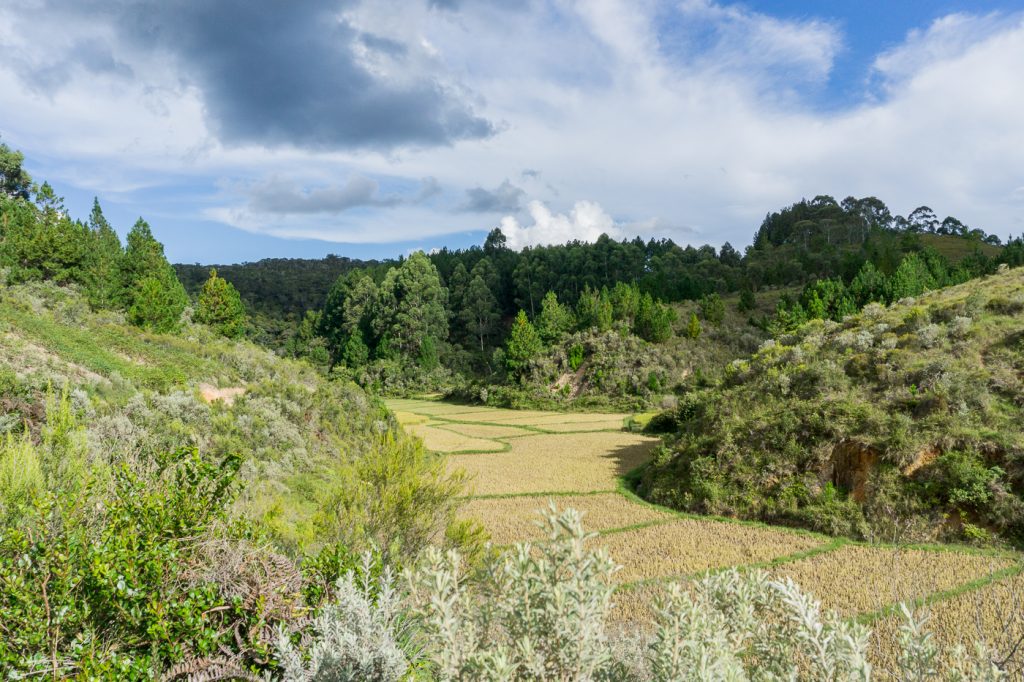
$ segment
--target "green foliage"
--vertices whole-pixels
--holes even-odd
[[[27,200],[30,196],[33,184],[31,176],[23,168],[24,157],[22,153],[11,149],[8,145],[0,143],[0,194],[13,199],[22,199]]]
[[[753,311],[756,307],[756,297],[754,291],[750,288],[743,288],[740,292],[739,299],[737,305],[737,310],[742,313]]]
[[[224,518],[240,461],[204,462],[193,450],[159,458],[155,469],[142,475],[122,466],[114,469],[110,493],[93,503],[56,492],[39,492],[19,526],[0,532],[0,615],[7,635],[0,642],[0,662],[7,671],[34,674],[55,672],[87,676],[136,678],[179,661],[231,651],[243,658],[259,653],[260,627],[269,614],[230,598],[227,585],[218,583],[205,546],[194,539],[208,534]],[[95,479],[88,487],[90,497],[101,494]]]
[[[480,352],[484,353],[490,338],[496,330],[500,317],[497,300],[491,292],[492,290],[485,280],[483,274],[475,274],[469,282],[462,299],[462,306],[459,312],[459,319],[478,345]]]
[[[525,311],[520,310],[514,322],[506,344],[505,357],[506,366],[511,376],[518,378],[522,376],[531,360],[535,359],[544,346],[537,331],[526,315]]]
[[[578,370],[584,361],[585,353],[584,346],[580,343],[575,343],[569,348],[568,357],[569,368],[574,372]]]
[[[565,335],[571,332],[576,323],[572,312],[568,307],[561,304],[554,292],[549,291],[545,294],[541,304],[541,312],[537,319],[537,330],[544,342],[550,344],[555,343]]]
[[[909,254],[901,262],[889,282],[888,297],[890,301],[897,301],[903,298],[917,296],[927,290],[935,288],[936,284],[933,274],[924,260],[916,254]]]
[[[399,267],[389,270],[380,288],[380,303],[373,327],[381,339],[387,339],[389,346],[406,357],[417,357],[424,339],[445,340],[449,334],[445,306],[447,292],[442,286],[436,269],[424,253],[416,251]]]
[[[695,339],[699,337],[702,332],[702,328],[695,312],[691,312],[685,331],[685,336],[690,339]]]
[[[676,313],[672,308],[652,299],[651,294],[644,294],[640,300],[634,323],[633,333],[645,340],[654,343],[661,343],[666,341],[673,335],[673,325],[676,320]]]
[[[245,333],[247,318],[241,299],[236,289],[228,282],[217,275],[216,269],[212,269],[209,278],[201,290],[194,317],[195,321],[212,327],[219,333],[229,338],[239,338]]]
[[[699,305],[701,316],[705,321],[715,326],[720,326],[725,316],[725,306],[720,296],[716,293],[707,294],[701,298]]]
[[[121,297],[121,286],[120,275],[123,250],[117,234],[104,216],[98,200],[94,198],[94,203],[89,222],[91,242],[88,249],[85,265],[86,271],[85,288],[90,304],[95,308],[116,308]]]
[[[983,302],[1019,291],[1022,272],[1010,271],[978,281],[919,295],[913,304],[872,305],[841,323],[814,319],[763,345],[752,357],[731,363],[721,380],[695,384],[665,422],[677,424],[668,455],[657,460],[645,473],[639,490],[651,500],[686,510],[795,524],[838,535],[918,541],[972,539],[973,527],[989,528],[997,541],[1020,543],[1024,537],[1024,496],[1013,472],[1022,425],[1015,416],[1023,387],[1012,376],[1021,359],[1013,344],[1021,333],[1021,317],[985,308]],[[810,291],[842,290],[836,282]],[[970,522],[964,525],[947,523],[949,516]]]
[[[178,330],[180,326],[181,316],[188,304],[187,294],[174,273],[172,268],[165,266],[156,273],[146,277],[136,283],[132,303],[127,312],[127,318],[130,323],[147,330],[159,333],[170,333]]]
[[[611,328],[613,320],[613,308],[606,289],[599,291],[587,287],[580,295],[576,308],[576,317],[579,330],[593,328],[599,331],[605,331]]]

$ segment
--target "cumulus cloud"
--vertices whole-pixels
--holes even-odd
[[[491,191],[480,186],[466,190],[467,200],[460,208],[461,211],[479,213],[514,212],[518,211],[525,193],[522,189],[512,184],[507,179]]]
[[[597,202],[589,201],[577,201],[567,214],[553,212],[541,202],[534,200],[529,203],[528,209],[532,223],[523,225],[513,216],[506,216],[501,220],[500,228],[506,237],[508,246],[513,249],[519,250],[526,246],[557,244],[575,240],[586,242],[593,242],[604,233],[615,238],[623,237],[622,230]]]

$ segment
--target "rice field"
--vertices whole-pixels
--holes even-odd
[[[656,439],[629,433],[599,432],[558,435],[542,434],[508,440],[508,451],[493,454],[469,455],[454,454],[448,457],[449,469],[463,469],[469,474],[471,493],[478,496],[533,493],[615,491],[620,478],[648,460]]]
[[[788,529],[716,519],[689,517],[642,502],[625,490],[621,477],[647,462],[659,440],[623,430],[629,414],[569,414],[499,409],[422,400],[388,401],[397,418],[432,450],[447,454],[447,467],[469,473],[470,495],[462,509],[461,516],[479,521],[497,546],[544,539],[536,523],[536,512],[552,501],[560,508],[572,507],[584,513],[584,526],[600,534],[592,542],[603,546],[623,569],[618,574],[613,625],[625,628],[650,627],[655,601],[670,580],[691,580],[704,572],[729,567],[762,567],[779,579],[790,577],[829,608],[847,617],[867,618],[875,629],[872,656],[880,662],[894,655],[899,620],[890,613],[898,601],[930,602],[931,627],[942,650],[983,634],[993,645],[1010,650],[1024,635],[1024,575],[1007,575],[1021,568],[1019,555],[984,553],[964,548],[904,548],[856,543]]]
[[[538,510],[546,508],[549,502],[554,502],[558,508],[574,508],[582,513],[585,527],[594,531],[599,531],[672,519],[673,515],[652,507],[634,502],[616,492],[585,495],[568,495],[552,497],[524,496],[476,499],[471,500],[461,509],[464,516],[482,521],[493,542],[499,545],[505,545],[526,540],[543,540],[543,534],[537,524]]]
[[[900,601],[910,602],[936,592],[948,590],[1006,568],[1010,562],[1007,558],[954,552],[847,545],[833,551],[786,564],[771,572],[779,578],[789,577],[821,600],[824,607],[848,615],[875,611]]]

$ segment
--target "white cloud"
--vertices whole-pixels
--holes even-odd
[[[658,0],[538,0],[510,10],[512,3],[463,3],[459,11],[438,11],[411,0],[380,0],[353,4],[345,15],[362,31],[407,46],[414,76],[436,71],[445,83],[464,83],[474,111],[502,128],[493,138],[382,152],[224,146],[206,124],[202,91],[183,82],[175,64],[121,43],[100,21],[76,24],[0,6],[0,49],[19,58],[0,62],[0,130],[6,142],[23,148],[37,174],[100,194],[119,188],[129,202],[133,188],[181,185],[210,188],[202,201],[181,201],[179,219],[210,219],[258,233],[362,243],[422,239],[493,227],[486,215],[463,212],[469,190],[499,188],[512,179],[532,201],[525,215],[506,209],[510,243],[517,245],[594,238],[604,231],[616,236],[668,236],[681,241],[746,244],[766,212],[819,193],[875,195],[903,214],[922,204],[999,234],[1024,229],[1024,154],[1024,30],[1020,15],[950,15],[918,30],[874,60],[872,72],[882,90],[823,113],[806,99],[807,89],[819,94],[844,46],[838,25],[818,19],[783,20],[729,3],[693,0],[672,4]],[[42,92],[24,85],[15,63],[42,65],[66,47],[92,38],[108,48],[114,69],[99,74],[72,64],[62,85]],[[245,192],[271,176],[279,179],[289,201],[306,213],[283,214]],[[395,71],[390,57],[379,51],[366,57],[377,70]]]
[[[540,201],[530,201],[528,208],[532,223],[523,226],[514,216],[506,216],[501,220],[500,227],[507,239],[508,245],[511,249],[519,250],[526,246],[557,244],[575,240],[586,242],[593,242],[604,233],[617,239],[623,236],[621,229],[597,202],[589,201],[577,201],[568,214],[554,213]]]

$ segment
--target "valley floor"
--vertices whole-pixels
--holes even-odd
[[[644,502],[627,490],[622,477],[649,460],[660,440],[623,430],[629,414],[576,414],[497,409],[424,400],[390,400],[389,405],[406,429],[422,438],[428,448],[448,455],[448,467],[469,473],[471,492],[462,513],[481,522],[497,545],[543,539],[535,522],[538,510],[550,503],[584,512],[584,523],[621,567],[614,619],[632,626],[649,623],[656,597],[671,580],[686,581],[707,571],[733,566],[765,569],[779,578],[791,577],[830,609],[872,624],[875,631],[875,655],[879,660],[891,657],[899,619],[893,614],[899,602],[927,605],[937,640],[946,647],[983,636],[998,649],[1009,649],[1024,634],[1020,615],[1024,592],[1019,555],[959,547],[869,545],[786,528],[682,514]]]

